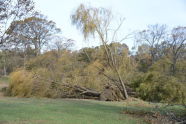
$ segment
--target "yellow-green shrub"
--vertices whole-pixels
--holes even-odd
[[[28,70],[21,69],[12,73],[10,76],[10,88],[9,86],[10,95],[14,96],[25,97],[30,97],[34,96],[39,97],[56,97],[56,91],[51,89],[53,88],[50,86],[53,85],[52,79],[50,82],[50,77],[51,77],[47,70],[42,68],[38,68],[38,69],[31,71],[26,71]]]
[[[10,76],[10,94],[14,96],[26,97],[30,97],[32,93],[33,81],[33,77],[32,73],[28,72],[24,70],[20,70],[13,72]]]
[[[179,103],[184,103],[186,99],[186,88],[185,84],[181,83],[174,77],[162,75],[156,72],[151,72],[146,74],[134,82],[136,83],[135,86],[138,86],[136,89],[140,97],[144,100],[159,102]]]

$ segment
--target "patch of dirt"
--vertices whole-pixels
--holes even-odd
[[[127,111],[123,113],[130,115],[131,115],[138,118],[143,118],[145,122],[152,124],[176,124],[176,121],[170,120],[169,117],[161,115],[160,113],[156,112],[157,113],[147,112],[148,113],[141,112],[143,113],[139,112],[133,112]]]
[[[146,115],[145,117],[145,121],[146,121],[152,124],[176,124],[176,121],[174,121],[170,120],[167,116],[162,116],[161,114],[157,113],[156,113],[152,115]]]
[[[6,121],[0,121],[0,124],[8,124],[8,122]]]
[[[0,81],[0,89],[5,88],[3,87],[8,87],[8,84],[6,83],[1,83]]]
[[[13,121],[15,122],[9,121],[10,122],[6,121],[0,121],[0,124],[27,124],[31,123],[38,124],[44,124],[50,121],[42,120],[32,120],[28,121],[24,120],[26,121]]]

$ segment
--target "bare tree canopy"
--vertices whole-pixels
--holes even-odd
[[[136,38],[136,41],[141,43],[148,44],[150,48],[149,51],[150,49],[151,60],[153,64],[157,59],[158,45],[164,41],[165,41],[167,31],[166,33],[166,25],[161,25],[157,24],[155,25],[149,25],[147,29],[140,32],[138,34]]]
[[[170,54],[169,52],[169,54],[171,58],[171,70],[173,75],[175,74],[176,70],[176,65],[179,58],[180,60],[180,57],[185,55],[186,53],[185,49],[186,47],[186,27],[179,27],[172,29],[172,31],[170,35],[170,38],[168,38],[168,42],[167,40],[169,47]]]

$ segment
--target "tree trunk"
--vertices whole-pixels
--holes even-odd
[[[4,76],[7,76],[7,72],[6,63],[5,57],[4,60],[4,65],[3,69],[4,73]]]
[[[171,67],[172,75],[174,76],[176,72],[176,64],[177,60],[174,56],[172,62]]]
[[[127,93],[126,87],[123,82],[122,80],[121,83],[123,91],[122,94],[124,95],[127,100],[129,96],[128,95],[128,91]]]
[[[128,99],[129,95],[128,97],[128,94],[125,84],[122,79],[118,71],[116,69],[119,80],[120,83],[123,91],[121,91],[121,92],[126,99]]]
[[[6,66],[4,64],[4,76],[7,76]]]

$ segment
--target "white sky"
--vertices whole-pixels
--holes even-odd
[[[36,6],[36,10],[40,11],[44,15],[48,16],[48,19],[52,20],[56,23],[58,27],[62,29],[63,36],[76,40],[75,47],[77,49],[87,46],[92,46],[92,44],[91,43],[87,43],[83,40],[83,36],[80,31],[77,30],[76,27],[71,25],[71,23],[70,16],[75,9],[82,3],[88,4],[93,6],[96,7],[103,7],[111,9],[115,15],[125,17],[126,19],[123,26],[122,32],[124,33],[123,35],[127,34],[133,31],[145,29],[147,25],[152,24],[165,24],[169,26],[169,27],[178,26],[186,26],[186,0],[35,0]],[[131,40],[124,42],[131,48],[133,44]]]

